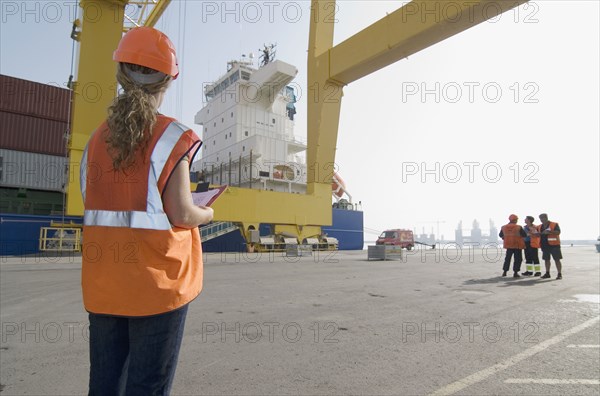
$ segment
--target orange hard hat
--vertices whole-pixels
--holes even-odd
[[[514,214],[511,214],[509,217],[509,221],[514,221],[518,220],[518,216]]]
[[[176,79],[179,73],[178,64],[174,46],[168,37],[163,33],[151,27],[138,27],[130,30],[122,37],[117,48],[113,54],[113,60],[118,62],[134,64],[144,66],[164,73]]]

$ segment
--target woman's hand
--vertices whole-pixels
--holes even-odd
[[[214,212],[212,208],[208,207],[202,207],[194,205],[190,189],[188,161],[182,160],[176,167],[167,185],[163,194],[163,206],[171,224],[178,227],[191,229],[203,224],[209,223],[213,218]]]

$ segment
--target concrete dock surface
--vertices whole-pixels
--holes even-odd
[[[563,247],[563,280],[557,280],[553,262],[551,279],[501,277],[504,250],[460,249],[416,250],[395,261],[367,261],[367,251],[316,252],[312,257],[284,257],[282,253],[244,254],[205,253],[204,291],[190,306],[172,395],[576,395],[598,395],[600,391],[600,256],[593,246]],[[81,302],[80,279],[81,257],[2,257],[0,264],[0,318],[1,322],[0,367],[1,395],[87,395],[89,368],[87,336],[88,319]]]

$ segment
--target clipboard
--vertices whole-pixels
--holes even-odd
[[[217,188],[203,192],[191,192],[192,196],[193,202],[196,206],[211,206],[222,193],[227,189],[228,185],[224,185]]]

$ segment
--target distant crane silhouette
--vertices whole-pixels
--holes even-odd
[[[439,226],[441,224],[443,224],[447,222],[445,221],[435,220],[437,221],[422,221],[418,223],[436,223],[437,226],[436,237],[439,241],[440,237]]]

